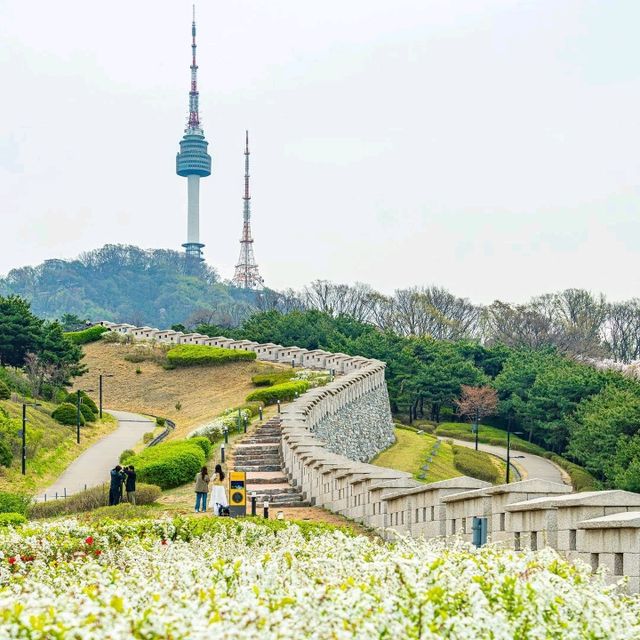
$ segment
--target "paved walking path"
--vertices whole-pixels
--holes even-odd
[[[535,478],[549,481],[561,484],[570,484],[559,468],[549,460],[539,456],[511,449],[510,457],[513,463],[522,467],[530,480]],[[479,443],[479,450],[495,455],[506,461],[507,453],[505,447],[490,445]],[[475,448],[475,442],[448,438],[441,438],[447,440],[452,440],[454,444],[470,448]]]
[[[151,419],[138,414],[121,411],[109,411],[118,421],[118,428],[106,436],[82,453],[62,474],[57,480],[37,498],[43,500],[45,492],[48,499],[55,497],[56,491],[60,497],[64,494],[65,487],[68,495],[90,487],[96,486],[109,482],[109,472],[118,463],[120,455],[125,449],[131,449],[142,437],[144,433],[151,431],[155,428],[155,422]]]

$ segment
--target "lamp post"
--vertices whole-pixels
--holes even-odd
[[[37,407],[42,405],[38,403],[22,403],[22,428],[21,435],[22,439],[21,446],[21,469],[22,475],[26,475],[26,425],[27,421],[26,412],[27,406]]]
[[[78,389],[76,393],[77,393],[77,401],[76,405],[77,407],[76,418],[77,444],[80,444],[80,438],[81,416],[81,412],[80,407],[82,399],[81,395],[84,390]],[[85,393],[94,391],[91,389],[85,391]]]
[[[476,408],[475,419],[474,427],[475,435],[475,448],[476,452],[478,450],[479,438],[479,410],[480,409]]]
[[[507,446],[506,469],[506,483],[508,484],[510,481],[510,463],[511,458],[510,451],[510,439],[512,431],[511,432],[512,417],[510,414],[508,418],[507,431]],[[522,432],[512,432],[516,435],[522,435]]]
[[[103,377],[114,377],[114,374],[105,374],[101,373],[99,376],[99,417],[101,421],[103,417]]]

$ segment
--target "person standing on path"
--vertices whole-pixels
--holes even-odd
[[[112,506],[118,505],[121,499],[122,485],[124,479],[124,475],[122,472],[122,467],[118,465],[111,470],[110,475],[109,505]]]
[[[136,505],[136,473],[133,465],[124,468],[126,476],[126,481],[125,485],[127,497],[128,502],[133,505]]]
[[[203,512],[206,512],[207,497],[209,490],[209,481],[210,481],[207,468],[203,466],[200,472],[196,475],[195,482],[195,492],[196,494],[195,511],[199,512],[201,506]]]
[[[228,501],[226,495],[224,483],[225,474],[222,469],[221,465],[217,464],[215,467],[212,491],[211,499],[212,509],[215,515],[221,515],[221,507],[228,507]]]

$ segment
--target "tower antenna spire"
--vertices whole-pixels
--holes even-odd
[[[241,248],[238,263],[235,268],[235,272],[232,281],[235,286],[246,289],[262,289],[264,285],[264,281],[259,272],[258,267],[255,261],[253,250],[253,240],[251,235],[250,220],[251,216],[250,207],[250,194],[249,181],[250,177],[249,168],[249,159],[250,153],[249,148],[248,129],[245,135],[245,187],[243,199],[244,203],[243,208],[243,230],[242,237],[240,241]]]
[[[191,79],[189,97],[189,114],[186,128],[180,144],[180,150],[176,158],[176,171],[179,176],[187,177],[188,183],[188,219],[187,242],[182,245],[185,249],[187,258],[191,259],[190,263],[203,261],[202,250],[204,246],[199,240],[199,188],[200,178],[209,176],[211,172],[211,156],[207,153],[208,144],[200,125],[199,108],[199,95],[197,85],[196,34],[195,6],[193,4],[191,33],[192,39]]]

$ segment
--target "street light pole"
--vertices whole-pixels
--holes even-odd
[[[101,421],[103,417],[103,377],[114,377],[114,374],[105,374],[101,373],[99,376],[99,417]]]
[[[475,448],[476,452],[478,450],[479,438],[479,412],[478,408],[476,408],[475,421]]]
[[[77,413],[76,418],[77,418],[76,422],[77,430],[77,444],[80,444],[80,437],[81,415],[80,405],[81,401],[81,391],[79,388],[77,391]]]
[[[26,475],[26,421],[27,423],[26,414],[26,404],[23,403],[22,408],[22,447],[21,452],[22,456],[21,463],[21,467],[22,475]]]
[[[511,424],[511,419],[510,416],[508,420],[507,437],[507,446],[506,469],[506,483],[509,484],[510,480],[510,446]]]

